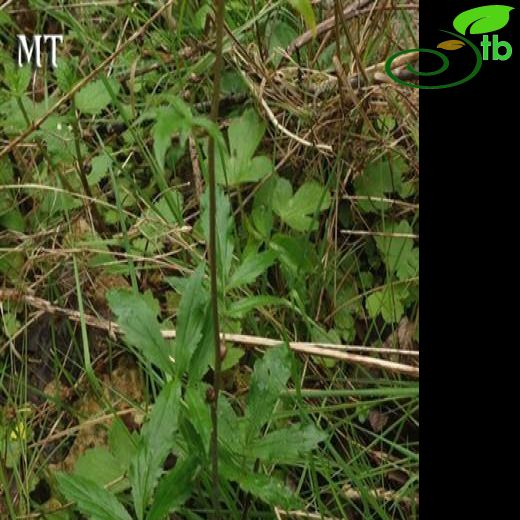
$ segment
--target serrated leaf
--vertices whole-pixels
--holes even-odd
[[[437,45],[437,48],[440,48],[446,50],[452,51],[457,50],[465,46],[465,43],[459,40],[445,40],[447,41],[442,42]]]
[[[281,507],[285,510],[296,509],[301,506],[301,501],[282,481],[275,477],[262,474],[258,474],[252,473],[242,475],[238,480],[240,487],[245,491],[250,493],[265,502],[273,506]]]
[[[469,27],[469,34],[483,34],[497,31],[507,25],[509,21],[510,13],[514,8],[506,5],[488,5],[471,9],[463,12],[454,19],[453,26],[460,33],[465,35]]]
[[[143,426],[138,449],[130,464],[129,477],[132,487],[132,495],[137,516],[142,520],[152,497],[153,492],[162,473],[164,461],[174,446],[175,435],[178,428],[178,420],[180,405],[181,388],[179,381],[171,381],[164,386],[155,403],[150,416],[150,420]]]
[[[299,460],[310,452],[321,442],[327,438],[327,434],[317,429],[313,424],[304,426],[298,425],[292,425],[287,428],[280,429],[269,433],[263,437],[250,443],[248,449],[248,456],[261,459],[264,462],[269,462],[277,464],[292,463]]]
[[[263,357],[255,362],[253,374],[251,378],[246,414],[245,415],[247,424],[246,433],[246,442],[250,442],[260,429],[270,418],[280,394],[285,388],[291,372],[291,353],[285,344],[281,346],[268,350]]]
[[[276,254],[272,251],[259,252],[246,257],[233,274],[230,280],[227,288],[231,289],[243,286],[253,282],[275,262]]]
[[[107,300],[112,311],[116,315],[118,324],[123,331],[126,342],[134,347],[149,361],[167,373],[174,374],[175,370],[170,357],[172,353],[167,343],[162,336],[160,326],[156,317],[158,308],[154,309],[146,297],[140,294],[136,294],[128,290],[117,289],[107,292]]]
[[[76,67],[77,65],[77,58],[73,58],[71,59],[64,59],[60,60],[59,68],[58,66],[55,71],[56,81],[59,88],[63,93],[67,93],[74,86],[77,81]]]
[[[178,311],[175,356],[177,371],[182,374],[188,367],[192,356],[201,340],[205,314],[205,310],[208,298],[203,289],[202,283],[204,272],[204,265],[203,262],[191,276],[182,295]]]
[[[132,520],[131,517],[115,496],[105,489],[89,479],[84,477],[62,473],[56,474],[60,492],[69,500],[75,502],[78,510],[92,520]]]
[[[97,80],[87,84],[75,96],[75,102],[77,109],[83,113],[90,115],[97,115],[111,103],[112,98],[109,92],[106,88],[102,80]],[[117,94],[120,88],[120,84],[112,78],[108,79],[114,92]]]
[[[193,481],[197,473],[198,463],[196,457],[191,456],[184,460],[178,461],[173,469],[161,479],[156,492],[154,501],[151,509],[147,516],[147,520],[162,520],[168,517],[168,514],[173,512],[179,508],[190,496],[192,489]]]

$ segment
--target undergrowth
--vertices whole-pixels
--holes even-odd
[[[141,520],[223,518],[415,518],[419,516],[418,393],[419,306],[418,301],[418,101],[414,89],[402,88],[382,75],[384,60],[397,50],[416,47],[417,6],[411,2],[226,0],[222,74],[216,122],[210,117],[216,40],[213,4],[205,0],[85,2],[4,1],[0,14],[0,518]],[[18,68],[13,58],[18,34],[64,33],[57,68]],[[210,137],[215,143],[216,282],[212,296],[208,252],[211,216],[209,189]],[[212,298],[218,305],[221,371],[218,398],[213,384],[215,367]],[[212,475],[211,436],[218,424],[218,474]],[[319,22],[333,19],[326,31]]]

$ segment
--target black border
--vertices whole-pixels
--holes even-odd
[[[453,30],[453,18],[464,10],[491,4],[503,4],[515,7],[507,27],[496,33],[513,46],[513,56],[505,62],[485,62],[478,76],[466,84],[448,90],[420,90],[420,189],[421,225],[420,235],[421,301],[420,323],[421,343],[421,511],[423,518],[471,518],[470,510],[475,509],[477,518],[505,518],[497,513],[498,504],[510,501],[502,490],[497,493],[495,480],[497,473],[484,465],[498,462],[508,443],[505,429],[514,429],[510,420],[512,409],[507,410],[505,385],[515,383],[516,363],[507,361],[513,353],[515,343],[516,273],[515,265],[516,209],[520,205],[514,185],[520,148],[518,91],[514,73],[519,69],[520,46],[515,46],[514,33],[520,30],[520,2],[506,2],[420,0],[420,47],[433,49],[445,37],[438,29]]]

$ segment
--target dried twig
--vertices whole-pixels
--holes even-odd
[[[296,352],[309,355],[334,359],[369,368],[380,369],[415,377],[419,377],[419,367],[359,354],[361,352],[377,354],[391,354],[415,357],[419,355],[413,351],[396,349],[359,346],[350,346],[309,342],[299,342],[295,341],[288,343],[289,348]],[[116,323],[86,314],[81,315],[78,311],[60,308],[43,299],[30,295],[24,294],[12,289],[0,289],[0,301],[9,299],[22,301],[27,304],[51,314],[63,316],[77,322],[84,320],[87,325],[103,330],[113,337],[121,332]],[[276,347],[283,344],[283,340],[248,335],[221,333],[219,339],[247,347]],[[161,331],[164,339],[172,339],[176,337],[176,330],[171,329]]]

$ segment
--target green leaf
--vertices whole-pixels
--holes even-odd
[[[239,347],[228,346],[226,355],[223,361],[221,367],[222,371],[228,370],[238,364],[240,360],[245,354],[245,350]]]
[[[174,374],[175,369],[170,358],[171,352],[168,344],[162,336],[160,326],[156,317],[158,309],[153,307],[146,297],[140,294],[136,294],[128,290],[116,289],[108,292],[107,300],[112,311],[117,317],[117,322],[124,334],[126,342],[134,347],[149,361],[167,373]]]
[[[60,59],[59,67],[55,71],[56,81],[58,86],[62,93],[66,94],[75,84],[78,80],[76,72],[77,65],[78,60],[76,57],[71,59]]]
[[[64,473],[57,473],[56,476],[60,492],[70,501],[75,502],[78,509],[81,513],[87,516],[92,520],[131,520],[130,516],[123,506],[114,495],[88,478],[75,475],[68,475]]]
[[[112,167],[113,161],[111,157],[108,153],[103,152],[103,153],[93,158],[91,162],[91,171],[88,177],[88,184],[92,186],[97,184],[108,175],[110,168]]]
[[[501,5],[488,5],[475,8],[465,11],[457,16],[454,20],[453,25],[456,30],[461,34],[465,34],[470,27],[469,34],[483,34],[497,31],[507,25],[509,21],[510,13],[514,8],[509,6]]]
[[[386,266],[387,273],[392,274],[396,273],[399,279],[403,280],[417,275],[419,266],[418,248],[414,248],[414,242],[413,238],[402,238],[398,236],[376,236],[375,239],[376,244]],[[391,222],[382,227],[383,232],[389,234],[413,234],[413,229],[405,219],[398,224]]]
[[[207,295],[204,291],[202,284],[204,272],[204,265],[202,262],[197,269],[191,276],[183,292],[178,311],[177,324],[177,330],[175,352],[176,367],[179,374],[187,370],[192,356],[201,340],[205,314],[205,310],[208,299]]]
[[[152,134],[154,141],[154,153],[158,164],[162,170],[165,164],[166,151],[171,147],[173,133],[180,133],[180,144],[183,148],[194,123],[194,119],[188,105],[178,98],[172,98],[170,107],[159,109],[157,117],[156,123],[152,129]]]
[[[283,508],[284,510],[297,509],[301,506],[301,501],[282,481],[275,477],[262,474],[256,474],[251,472],[243,475],[239,478],[238,482],[241,488],[271,505]]]
[[[284,306],[291,307],[290,303],[285,299],[277,297],[265,295],[261,295],[255,296],[246,297],[230,304],[226,311],[226,315],[231,318],[242,318],[251,311],[266,306]]]
[[[77,109],[83,113],[90,115],[97,115],[111,103],[112,98],[109,92],[106,88],[102,80],[97,80],[87,84],[75,96],[75,102]],[[119,92],[120,86],[119,82],[112,78],[108,79],[112,88],[116,94]]]
[[[390,324],[399,322],[404,313],[404,301],[408,295],[408,292],[406,288],[401,286],[394,286],[392,287],[386,287],[369,295],[366,300],[366,307],[370,317],[374,319],[381,314],[385,322]]]
[[[126,471],[130,465],[131,460],[137,450],[137,433],[130,433],[121,419],[115,418],[111,427],[108,433],[108,442],[111,452],[117,460],[119,465]]]
[[[200,451],[201,459],[203,454],[207,457],[209,454],[209,450],[211,431],[212,427],[210,411],[210,407],[206,399],[206,392],[209,386],[205,384],[197,382],[196,384],[190,384],[186,390],[184,397],[184,401],[186,408],[186,417],[192,425],[198,438],[197,443],[193,442],[195,438],[190,435],[189,442],[198,446],[202,447],[202,451]]]
[[[217,213],[216,217],[217,237],[217,261],[218,271],[220,278],[221,287],[225,287],[227,278],[231,267],[234,246],[232,238],[233,220],[229,199],[219,186],[216,193]],[[201,223],[205,238],[207,243],[209,243],[209,193],[207,189],[201,198],[201,208],[202,214],[201,219]]]
[[[230,280],[227,288],[231,289],[243,286],[253,282],[275,262],[276,257],[276,253],[272,251],[264,251],[266,252],[256,253],[245,258],[233,274]]]
[[[231,156],[236,158],[240,166],[245,166],[251,159],[260,143],[265,131],[265,124],[259,120],[254,109],[246,109],[241,116],[232,120],[228,129],[228,135],[230,152]]]
[[[280,260],[292,270],[297,272],[299,269],[304,273],[308,273],[315,267],[316,255],[310,242],[303,237],[299,238],[277,233],[273,236],[269,244],[271,249],[278,253]]]
[[[293,7],[303,18],[308,28],[308,29],[312,31],[314,36],[316,33],[316,24],[314,12],[310,0],[289,0],[289,2]]]
[[[211,315],[211,310],[209,300],[204,311],[203,326],[201,334],[201,338],[197,347],[190,360],[189,375],[189,382],[199,382],[212,364],[214,357],[214,346],[213,323]]]
[[[144,518],[145,511],[149,504],[154,490],[163,471],[163,465],[166,458],[174,446],[175,435],[178,428],[178,420],[180,405],[181,390],[180,383],[176,381],[171,381],[164,386],[158,397],[150,415],[150,420],[143,426],[138,449],[130,464],[129,479],[132,485],[132,495],[137,516],[140,520]]]
[[[106,447],[96,447],[85,451],[77,460],[74,469],[74,474],[83,477],[87,478],[95,482],[99,485],[105,486],[123,475],[124,469]]]
[[[280,394],[285,388],[291,373],[291,355],[289,350],[285,344],[278,347],[273,347],[266,352],[262,359],[257,360],[254,366],[254,370],[251,380],[247,408],[245,416],[247,420],[246,439],[248,443],[258,432],[263,425],[266,424],[271,417],[275,406]]]
[[[225,145],[220,146],[221,157],[217,158],[215,166],[216,179],[219,184],[233,186],[247,182],[256,182],[273,171],[272,160],[265,156],[253,156],[258,147],[265,132],[265,126],[253,109],[247,109],[241,116],[232,120],[228,129],[229,151]]]
[[[152,507],[146,518],[149,520],[162,520],[168,517],[168,514],[178,509],[189,497],[191,493],[193,482],[197,474],[198,463],[196,457],[191,456],[186,459],[181,461],[177,461],[175,467],[165,476],[161,480],[157,489]]]
[[[291,184],[285,179],[279,178],[273,196],[273,209],[286,224],[298,231],[308,231],[317,229],[318,223],[313,220],[314,215],[330,207],[330,195],[324,188],[314,181],[304,183],[293,197]]]
[[[310,452],[321,442],[327,438],[327,434],[319,430],[313,425],[310,424],[306,426],[294,425],[269,433],[262,438],[254,441],[249,445],[248,456],[261,459],[264,462],[268,462],[276,464],[293,463],[299,460]]]
[[[407,165],[399,155],[395,154],[389,158],[386,156],[369,164],[361,175],[354,180],[355,195],[367,197],[383,198],[388,194],[400,191],[403,183],[402,178],[407,169]],[[356,204],[362,211],[379,213],[390,206],[390,204],[379,200],[360,200]]]

